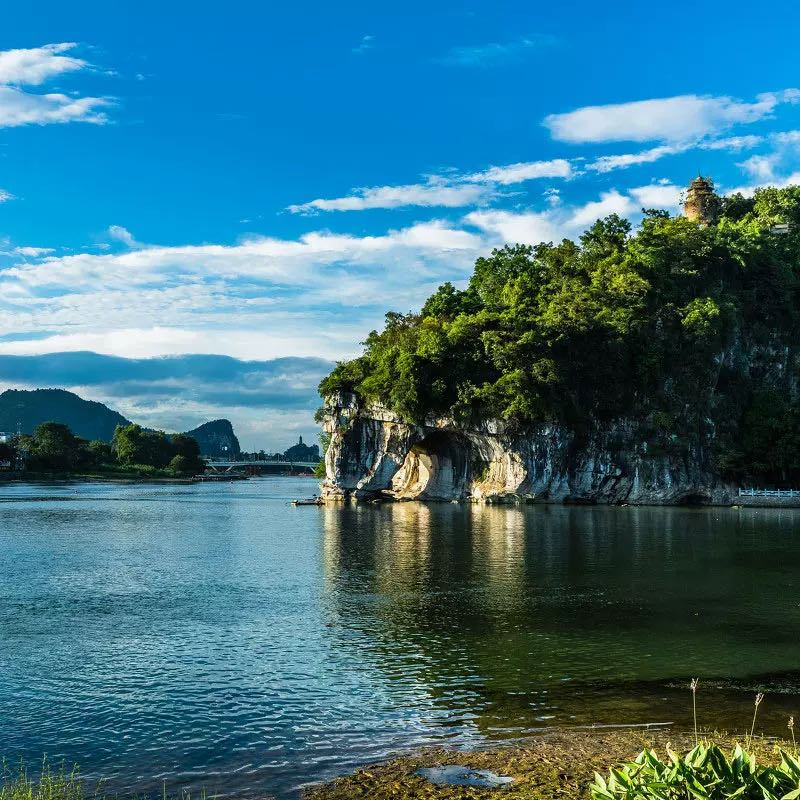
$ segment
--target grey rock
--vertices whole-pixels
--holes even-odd
[[[731,505],[737,488],[718,479],[700,451],[681,456],[648,454],[646,444],[637,441],[637,423],[623,418],[596,429],[589,438],[579,441],[574,432],[561,425],[543,424],[520,430],[491,419],[466,427],[447,417],[429,417],[421,424],[408,424],[384,406],[360,404],[354,394],[340,393],[326,398],[324,428],[332,437],[326,456],[326,478],[320,487],[325,500],[369,499],[496,502],[557,502],[659,505],[690,503]]]

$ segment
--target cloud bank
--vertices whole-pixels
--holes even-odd
[[[555,140],[571,143],[594,143],[628,141],[642,142],[649,141],[677,142],[704,137],[727,130],[735,125],[753,123],[771,114],[779,104],[800,102],[800,90],[789,89],[776,93],[765,93],[758,96],[755,102],[749,103],[724,96],[719,97],[688,95],[615,104],[583,107],[567,113],[551,114],[543,122]]]
[[[33,92],[23,87],[38,86],[59,75],[94,69],[86,60],[70,55],[64,55],[77,47],[76,43],[56,43],[37,48],[9,50],[0,52],[0,127],[15,127],[33,124],[44,125],[57,123],[80,122],[103,124],[109,122],[104,110],[112,104],[110,98],[68,95],[63,93],[43,93]]]

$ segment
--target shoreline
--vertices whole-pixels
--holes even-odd
[[[55,475],[48,477],[39,475],[35,477],[10,477],[0,474],[0,485],[7,484],[20,484],[41,485],[91,483],[132,484],[165,484],[186,485],[200,483],[200,479],[192,478],[149,477],[93,476],[71,476]]]
[[[597,508],[681,508],[690,510],[733,509],[762,509],[769,508],[800,509],[800,498],[754,497],[746,496],[738,497],[736,502],[724,503],[606,503],[588,500],[540,500],[531,498],[493,499],[476,500],[472,498],[447,500],[431,498],[426,499],[385,497],[326,496],[322,495],[320,505],[333,507],[351,504],[388,505],[407,503],[415,503],[435,505],[448,505],[514,507],[547,506]]]
[[[634,759],[644,748],[651,748],[663,756],[668,746],[681,754],[694,747],[694,734],[689,729],[659,725],[615,728],[603,727],[574,729],[562,728],[531,735],[508,745],[493,745],[475,750],[440,747],[431,747],[360,768],[348,775],[323,783],[302,787],[302,800],[423,800],[453,800],[465,798],[505,798],[509,800],[541,800],[563,797],[578,800],[590,800],[589,786],[596,771],[606,775],[610,768]],[[501,776],[514,777],[514,782],[503,788],[482,788],[434,784],[417,774],[417,769],[457,765],[476,770],[487,770]],[[755,736],[749,748],[759,759],[770,763],[779,761],[777,746],[792,750],[792,741]],[[745,734],[700,731],[700,740],[713,742],[727,751],[744,742]]]

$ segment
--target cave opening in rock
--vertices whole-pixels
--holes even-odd
[[[462,434],[451,431],[434,430],[411,447],[400,470],[396,474],[392,482],[392,492],[399,497],[413,499],[447,500],[460,499],[465,493],[470,470],[470,443]]]
[[[695,507],[708,505],[710,502],[710,498],[707,494],[697,493],[688,493],[678,499],[677,504],[683,506],[691,506]]]

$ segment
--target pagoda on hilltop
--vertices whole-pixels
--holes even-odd
[[[686,193],[683,209],[685,217],[704,226],[716,221],[720,210],[721,198],[715,193],[714,184],[710,177],[699,176],[692,180]]]

